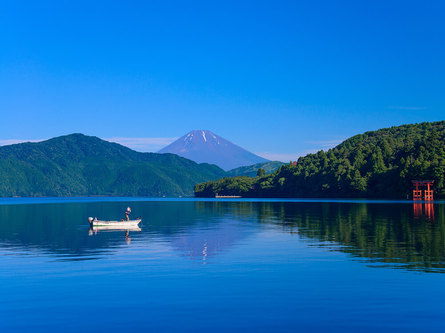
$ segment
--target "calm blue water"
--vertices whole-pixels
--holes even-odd
[[[445,205],[442,201],[432,205],[399,202],[290,200],[258,201],[170,199],[161,200],[117,198],[87,198],[51,199],[0,199],[0,332],[30,331],[35,332],[121,331],[131,329],[148,331],[213,332],[241,331],[246,332],[283,332],[308,331],[369,332],[382,331],[436,332],[445,329]],[[127,205],[132,206],[133,216],[143,216],[141,231],[90,230],[87,221],[88,215],[108,219],[121,218]]]

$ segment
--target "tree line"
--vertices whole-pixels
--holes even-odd
[[[299,158],[296,164],[286,164],[270,175],[259,174],[255,177],[230,177],[195,185],[195,195],[199,197],[210,197],[216,195],[238,195],[246,197],[331,197],[406,198],[410,196],[412,187],[411,180],[434,180],[434,196],[441,198],[445,198],[445,121],[397,126],[368,132],[354,136],[332,149],[311,154]]]

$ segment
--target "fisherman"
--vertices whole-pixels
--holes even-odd
[[[129,216],[131,212],[131,208],[129,207],[127,207],[127,209],[125,213],[126,219],[128,222],[129,220]]]

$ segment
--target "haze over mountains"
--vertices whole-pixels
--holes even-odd
[[[193,130],[159,151],[158,153],[172,153],[186,158],[199,163],[204,163],[215,164],[227,171],[236,168],[243,166],[247,166],[260,163],[269,162],[268,160],[252,153],[215,134],[208,130]]]

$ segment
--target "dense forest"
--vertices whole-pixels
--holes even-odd
[[[445,120],[440,122],[424,123],[386,128],[357,135],[346,140],[336,147],[327,151],[322,151],[299,158],[296,165],[286,164],[271,174],[260,177],[241,177],[225,178],[195,185],[195,197],[211,197],[216,195],[239,195],[245,197],[357,197],[380,198],[407,198],[411,193],[411,180],[434,180],[434,196],[445,198]]]
[[[214,165],[204,164],[198,164],[190,160],[171,154],[140,153],[115,143],[111,143],[98,138],[79,134],[73,134],[35,143],[25,143],[0,147],[0,197],[23,196],[76,196],[97,195],[120,196],[168,196],[193,195],[193,187],[196,183],[219,178],[225,175],[225,171]]]

